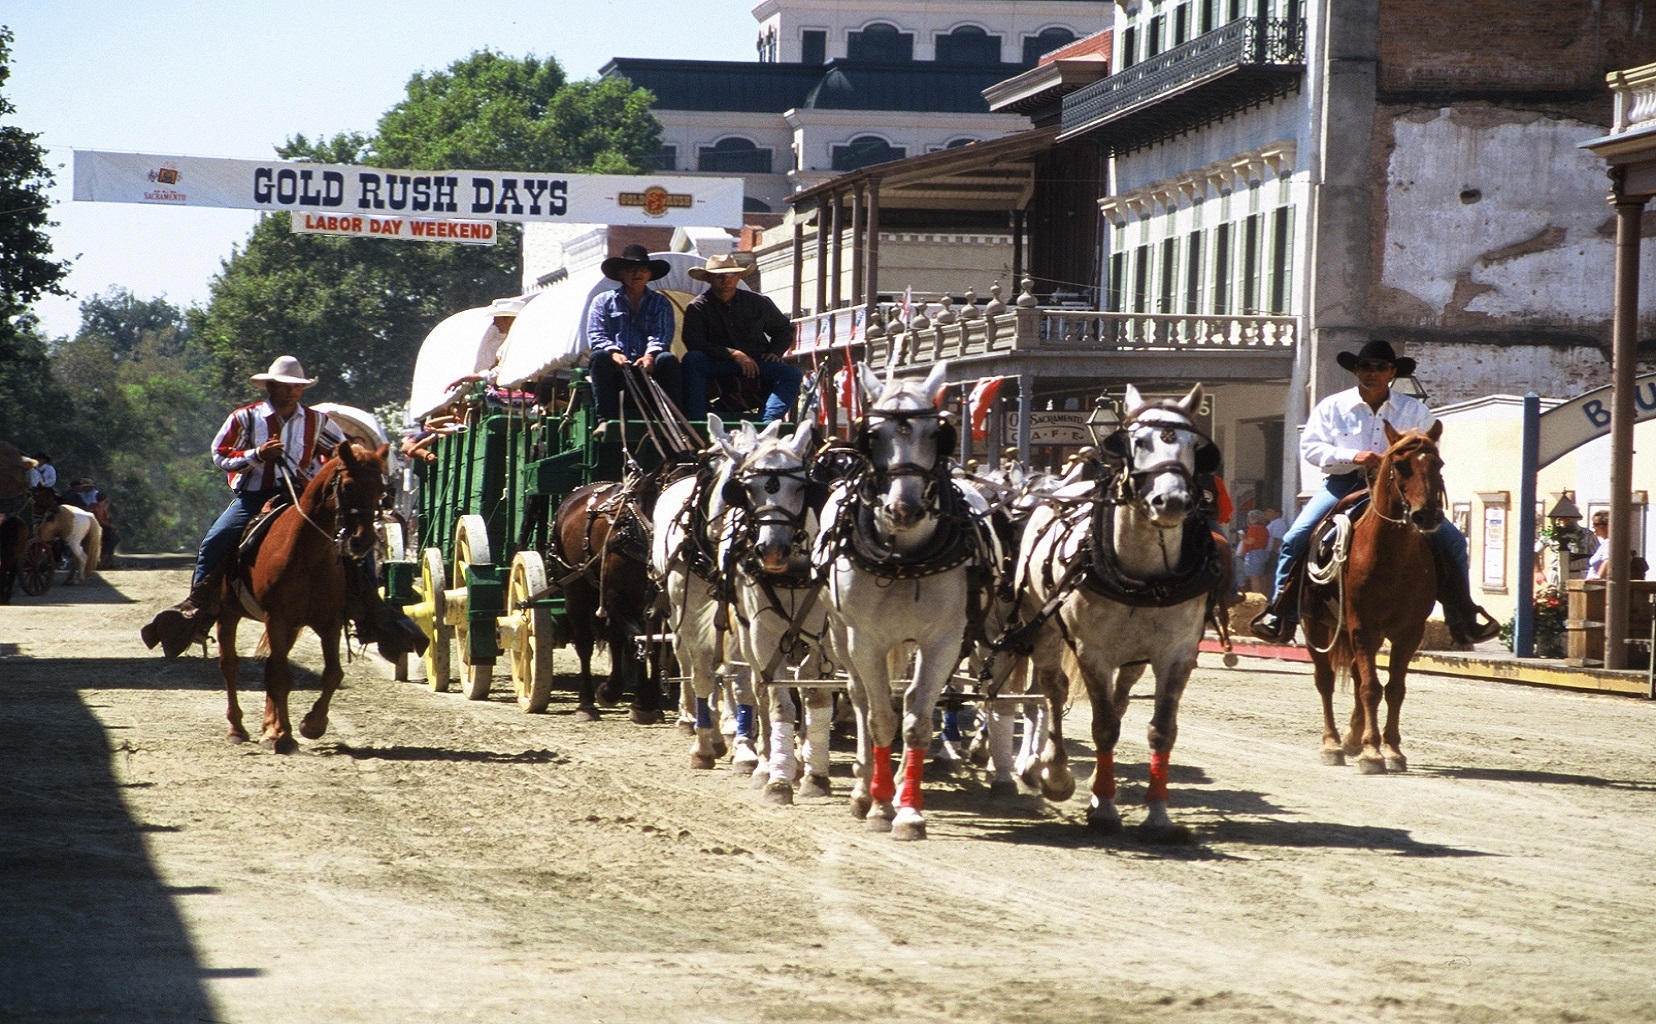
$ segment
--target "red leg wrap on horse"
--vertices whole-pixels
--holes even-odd
[[[891,747],[874,746],[872,753],[873,761],[870,794],[873,800],[880,803],[888,803],[895,797],[895,786],[890,761]]]
[[[1168,794],[1168,779],[1170,756],[1168,752],[1153,752],[1150,756],[1150,783],[1146,793],[1146,801],[1155,800],[1166,801]]]
[[[920,752],[910,749],[905,751],[903,767],[903,783],[898,806],[911,808],[916,811],[921,811],[923,802],[922,785],[924,758]]]
[[[1114,800],[1117,792],[1113,754],[1112,752],[1101,752],[1096,755],[1096,766],[1093,785],[1093,795],[1102,800]]]

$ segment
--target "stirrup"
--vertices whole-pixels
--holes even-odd
[[[1503,628],[1482,606],[1474,606],[1470,619],[1451,625],[1452,638],[1460,643],[1475,644],[1486,642],[1497,638]]]

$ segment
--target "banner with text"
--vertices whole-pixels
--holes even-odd
[[[320,234],[399,239],[419,241],[436,241],[480,245],[494,245],[497,239],[496,223],[492,221],[427,219],[400,217],[379,217],[295,212],[292,216],[292,231],[297,234]]]
[[[742,219],[743,179],[674,175],[622,176],[455,170],[427,171],[389,170],[353,165],[166,156],[75,150],[73,199],[84,201],[325,213],[335,215],[570,222],[622,225],[739,227]]]

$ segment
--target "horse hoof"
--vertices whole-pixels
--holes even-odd
[[[636,725],[654,725],[661,724],[664,720],[663,714],[658,710],[647,710],[632,708],[629,714],[630,721]]]
[[[298,742],[290,736],[278,738],[265,737],[261,742],[262,749],[279,754],[286,755],[295,753],[298,749]]]
[[[696,730],[695,724],[693,720],[689,720],[679,719],[676,724],[678,730],[681,734],[688,735],[694,735]]]
[[[1138,836],[1142,842],[1157,845],[1190,845],[1193,841],[1193,835],[1187,827],[1173,824],[1153,825],[1147,823],[1139,827]]]
[[[864,818],[866,830],[871,833],[889,833],[893,831],[893,823],[891,818],[876,814],[871,814]]]
[[[741,775],[752,774],[758,767],[760,762],[756,755],[749,752],[741,752],[732,762],[732,771],[736,774]]]
[[[624,694],[619,690],[611,690],[601,686],[596,693],[596,697],[600,705],[604,707],[613,707],[617,705]]]
[[[597,708],[586,708],[578,707],[574,713],[574,719],[578,722],[597,722],[601,719]]]
[[[927,839],[926,821],[917,815],[915,817],[893,822],[889,826],[893,840],[902,841],[918,841]]]
[[[1346,758],[1345,753],[1339,749],[1330,750],[1326,749],[1320,752],[1320,760],[1323,765],[1330,766],[1345,766],[1346,762]]]
[[[751,788],[756,789],[761,789],[767,785],[770,777],[769,770],[762,765],[755,767],[750,777]]]
[[[1075,788],[1075,782],[1073,776],[1066,772],[1061,776],[1050,770],[1044,770],[1039,773],[1039,788],[1044,798],[1052,802],[1065,802],[1073,796]]]
[[[712,745],[713,755],[717,758],[722,758],[726,756],[728,752],[728,746],[721,734],[715,733],[712,740]]]
[[[768,805],[781,806],[788,806],[794,804],[794,792],[792,786],[784,782],[770,782],[763,787],[762,794],[763,802]]]
[[[314,740],[319,739],[326,733],[328,722],[326,718],[321,719],[319,723],[314,723],[308,716],[302,723],[300,729],[300,735],[307,739]]]
[[[987,744],[974,740],[968,748],[968,759],[972,765],[980,769],[985,768],[989,764],[991,755]]]
[[[854,818],[865,819],[872,807],[872,802],[870,798],[865,796],[853,796],[849,801],[850,812]]]
[[[1384,767],[1387,773],[1402,773],[1407,771],[1407,758],[1401,755],[1394,757],[1388,757],[1384,758]]]
[[[1097,815],[1089,814],[1086,819],[1086,827],[1088,831],[1098,834],[1113,835],[1120,833],[1122,824],[1119,814],[1105,814]]]
[[[799,792],[800,797],[815,798],[825,798],[830,796],[830,786],[828,777],[824,775],[806,774],[800,783]]]
[[[1359,757],[1357,764],[1358,774],[1369,775],[1385,774],[1387,767],[1384,759],[1377,757]]]
[[[245,732],[239,733],[232,731],[227,735],[227,741],[233,745],[237,745],[245,743],[249,741],[249,737]]]
[[[1017,781],[1009,780],[992,780],[989,785],[989,794],[992,799],[1003,799],[1016,798],[1021,794]]]
[[[689,755],[690,761],[690,768],[697,770],[712,770],[715,766],[715,758],[698,752],[693,752]]]

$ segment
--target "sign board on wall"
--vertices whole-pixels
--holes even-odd
[[[563,222],[680,227],[703,226],[740,227],[744,184],[740,178],[669,175],[628,176],[457,170],[419,171],[297,162],[185,157],[78,150],[74,154],[74,200],[85,201],[303,212],[339,215]]]
[[[1092,439],[1086,428],[1087,413],[1072,411],[1036,411],[1031,413],[1030,434],[1030,443],[1034,445],[1058,445],[1079,446],[1092,444]],[[1016,436],[1020,417],[1015,409],[1006,413],[1009,434]]]
[[[292,216],[292,231],[297,234],[319,234],[396,239],[416,241],[438,241],[480,245],[494,245],[497,238],[497,227],[494,221],[454,220],[326,214],[295,211]]]
[[[1537,468],[1544,468],[1569,452],[1610,432],[1612,387],[1606,386],[1586,393],[1541,413]],[[1633,391],[1635,423],[1656,418],[1656,373],[1636,377]]]

